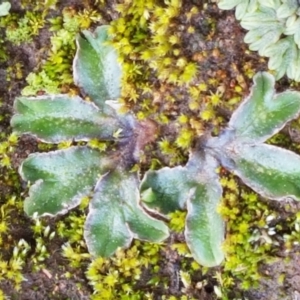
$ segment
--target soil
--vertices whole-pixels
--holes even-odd
[[[255,53],[248,51],[248,46],[242,41],[245,33],[236,20],[232,11],[221,11],[217,9],[215,3],[208,2],[208,11],[199,13],[199,18],[193,21],[199,26],[199,32],[204,30],[201,26],[202,20],[207,17],[217,19],[215,35],[208,41],[196,35],[191,39],[186,40],[187,51],[191,48],[195,51],[207,51],[212,53],[207,60],[200,63],[200,69],[203,74],[203,82],[209,78],[218,76],[222,78],[222,85],[226,87],[225,93],[230,93],[230,88],[242,75],[244,87],[244,94],[247,95],[252,81],[243,76],[243,66],[247,61],[256,71],[267,70],[267,62]],[[67,241],[57,236],[46,245],[50,255],[43,263],[43,267],[34,272],[30,254],[26,259],[22,271],[24,279],[21,285],[21,289],[17,290],[11,280],[0,280],[0,288],[7,299],[31,300],[64,299],[80,300],[91,299],[94,290],[89,284],[85,274],[89,260],[83,261],[82,266],[78,268],[71,267],[68,259],[62,256],[61,247]],[[13,112],[14,99],[18,96],[26,85],[25,77],[36,69],[40,59],[41,48],[50,47],[50,37],[49,26],[45,25],[31,43],[22,43],[19,47],[4,40],[8,59],[0,64],[0,92],[2,103],[0,114],[3,118],[0,122],[0,132],[7,134],[11,132],[9,121]],[[258,288],[251,288],[247,291],[242,290],[237,280],[229,293],[227,299],[257,299],[274,300],[278,299],[300,300],[300,246],[296,246],[289,252],[279,251],[273,256],[277,259],[273,264],[261,264],[261,273],[263,277],[260,281]],[[164,278],[168,278],[168,286],[159,285],[155,288],[149,287],[148,283],[152,276],[151,270],[144,268],[140,279],[136,286],[136,290],[144,290],[153,293],[153,299],[167,299],[162,295],[173,296],[177,299],[187,294],[188,299],[218,299],[213,289],[217,282],[214,276],[222,267],[211,270],[206,274],[200,272],[192,277],[192,282],[188,288],[184,289],[184,285],[178,276],[183,258],[171,248],[171,242],[179,242],[183,240],[183,236],[174,234],[170,239],[166,248],[160,254],[160,269],[159,274]],[[32,222],[21,209],[14,211],[11,217],[10,233],[5,240],[9,245],[0,249],[0,259],[8,260],[12,257],[13,245],[22,238],[30,244],[32,254],[35,250],[36,242],[32,228]],[[15,150],[11,155],[13,173],[16,174],[21,161],[31,153],[39,151],[38,142],[30,136],[23,136],[19,141]],[[0,205],[4,205],[9,195],[20,195],[23,199],[27,192],[26,185],[19,177],[19,186],[10,185],[4,178],[4,173],[2,173],[0,184]],[[64,7],[71,7],[78,10],[91,1],[74,1],[59,1],[56,10],[50,13],[59,16]],[[12,75],[10,81],[7,80],[9,66],[15,66],[18,62],[23,65],[22,78]],[[24,14],[19,1],[11,1],[12,5],[11,12]],[[53,219],[46,218],[45,223],[51,225],[51,230],[55,231],[55,223],[65,217],[61,217]],[[277,83],[277,90],[283,90],[288,86],[289,82],[285,78]],[[280,215],[285,214],[284,205],[273,204]],[[297,132],[292,133],[285,129],[286,134],[293,142],[297,137]],[[228,119],[231,113],[228,109],[220,109],[220,114]],[[294,205],[293,210],[289,214],[295,213],[300,209],[299,205]],[[105,16],[107,20],[116,16],[116,13]],[[203,5],[202,1],[191,1],[196,4]],[[197,286],[197,282],[205,282],[202,287]],[[5,31],[2,27],[2,36],[5,40]],[[278,277],[284,273],[283,281]],[[113,5],[109,4],[109,10],[113,9]],[[1,168],[0,172],[5,172],[5,168]],[[213,52],[217,48],[219,52]]]

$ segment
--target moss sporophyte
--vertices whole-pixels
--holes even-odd
[[[159,214],[168,214],[180,210],[187,210],[185,222],[185,236],[187,244],[195,260],[201,264],[210,267],[220,264],[224,257],[222,246],[224,235],[224,222],[217,211],[222,194],[222,188],[216,169],[221,165],[242,179],[244,183],[263,196],[271,199],[280,200],[290,197],[300,200],[300,157],[292,152],[263,143],[269,138],[281,130],[288,121],[297,117],[300,111],[300,93],[292,91],[275,94],[273,76],[267,73],[259,73],[254,76],[254,84],[250,94],[233,114],[226,129],[218,137],[213,137],[206,133],[191,138],[195,139],[194,147],[190,149],[190,156],[186,165],[172,168],[166,167],[156,171],[147,171],[141,181],[138,166],[141,152],[156,134],[156,124],[150,120],[138,121],[132,113],[122,114],[118,111],[120,106],[117,100],[120,95],[122,70],[117,60],[117,54],[109,44],[108,26],[100,26],[93,33],[85,31],[77,37],[77,50],[73,65],[75,82],[88,97],[87,101],[78,96],[61,95],[33,97],[20,97],[15,100],[15,114],[10,123],[17,134],[30,134],[47,143],[74,142],[93,142],[89,144],[81,144],[51,152],[30,154],[20,167],[20,173],[23,179],[30,182],[29,196],[25,200],[25,212],[31,216],[38,216],[63,214],[80,204],[82,198],[92,194],[84,227],[84,237],[89,251],[92,255],[105,257],[110,256],[120,248],[127,248],[131,243],[133,238],[155,242],[162,242],[170,235],[166,223],[149,215],[147,210],[154,210]],[[165,140],[160,146],[168,152],[168,144]],[[97,149],[95,140],[99,142],[101,149]],[[104,152],[103,142],[108,142]],[[185,118],[181,117],[181,122],[185,123]]]

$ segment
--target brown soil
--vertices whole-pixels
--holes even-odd
[[[212,55],[200,66],[204,82],[207,78],[222,76],[223,80],[223,85],[227,88],[226,93],[230,93],[230,86],[233,85],[239,75],[243,75],[246,95],[251,82],[243,74],[243,64],[249,61],[255,70],[267,70],[266,62],[253,53],[246,52],[247,46],[243,41],[244,32],[236,21],[232,12],[219,11],[211,2],[211,8],[206,13],[217,20],[216,33],[210,41],[203,40],[203,36],[195,34],[194,40],[186,40],[186,47],[198,47],[192,51],[211,51]],[[84,274],[88,262],[84,262],[81,268],[73,268],[69,266],[69,261],[61,255],[61,246],[65,241],[56,236],[48,245],[51,256],[45,260],[43,269],[33,273],[30,257],[26,260],[26,264],[22,271],[25,280],[20,290],[16,291],[11,281],[0,281],[0,287],[8,299],[32,300],[63,299],[81,300],[90,299],[93,291]],[[6,42],[8,60],[0,64],[0,92],[3,104],[0,108],[0,115],[4,117],[0,124],[0,131],[7,134],[11,132],[9,121],[13,111],[13,103],[16,96],[20,95],[21,91],[26,85],[25,77],[36,68],[42,47],[50,46],[49,32],[46,26],[33,41],[16,46]],[[259,299],[272,300],[281,299],[300,300],[300,268],[299,249],[295,248],[289,253],[276,254],[277,259],[274,264],[261,266],[261,273],[266,276],[261,280],[259,288],[246,291],[240,290],[238,282],[232,290],[229,299]],[[162,295],[172,295],[178,298],[185,294],[196,299],[217,299],[212,288],[216,283],[216,279],[212,277],[214,273],[209,271],[206,275],[199,274],[192,278],[193,282],[187,293],[182,291],[183,285],[178,276],[182,259],[174,250],[169,249],[161,254],[161,276],[169,279],[167,288],[160,286],[152,291],[155,299],[163,299]],[[20,210],[19,215],[14,215],[9,239],[19,240],[24,238],[31,246],[31,252],[36,247],[31,226],[32,222]],[[17,169],[21,161],[30,153],[38,151],[36,140],[26,136],[21,138],[17,148],[12,157],[13,168]],[[17,187],[8,185],[5,181],[0,180],[0,204],[2,205],[9,194],[24,195],[26,184],[23,183]],[[8,66],[12,66],[19,62],[24,66],[22,79],[12,78],[9,83],[6,79]],[[83,3],[90,1],[60,1],[58,8],[54,14],[58,15],[64,7],[71,6],[75,8],[82,7]],[[152,273],[145,269],[142,277],[136,286],[137,290],[149,290],[149,285],[147,283]],[[12,248],[11,246],[8,251],[0,249],[0,259],[10,259]],[[205,30],[201,26],[201,21],[207,16],[202,12],[194,22],[199,24],[199,32]],[[12,1],[12,12],[22,12],[19,1]],[[284,79],[278,83],[278,89],[285,89],[288,81]],[[182,236],[173,235],[169,242],[182,241]],[[203,288],[196,288],[196,283],[205,279],[206,283]],[[220,110],[220,114],[228,118],[231,111]],[[49,223],[53,229],[57,220],[49,219]],[[284,280],[280,282],[278,278],[280,274],[285,274]],[[219,53],[213,52],[215,48],[221,49]],[[283,210],[283,206],[278,206],[278,211]],[[70,272],[70,278],[66,277],[66,272]],[[5,37],[3,28],[1,36]],[[300,207],[295,207],[296,212]],[[3,168],[0,172],[6,172]]]

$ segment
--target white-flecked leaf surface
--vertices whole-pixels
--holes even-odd
[[[259,0],[220,0],[218,3],[219,8],[222,9],[227,10],[231,9],[236,8],[236,10],[235,15],[238,20],[240,20],[243,18],[247,11],[255,11],[258,5]]]
[[[20,167],[20,173],[23,179],[30,182],[32,185],[29,190],[29,196],[25,200],[24,208],[26,213],[31,216],[35,213],[39,215],[50,215],[63,214],[79,204],[82,197],[90,193],[97,181],[99,177],[103,175],[107,170],[109,163],[108,158],[103,158],[99,151],[85,147],[72,147],[67,149],[55,151],[48,153],[37,153],[29,155]]]
[[[185,233],[187,244],[195,259],[202,265],[211,267],[220,264],[224,257],[221,246],[224,236],[224,225],[221,217],[217,212],[217,207],[222,195],[222,190],[215,170],[218,165],[214,158],[205,154],[194,153],[190,158],[186,167],[164,168],[157,171],[148,171],[145,176],[142,182],[141,187],[143,203],[149,208],[153,209],[157,209],[162,213],[168,213],[179,209],[183,209],[186,205],[188,212],[186,222],[186,228]]]
[[[141,196],[144,204],[150,209],[154,209],[159,211],[164,214],[167,214],[176,210],[184,209],[186,205],[187,196],[191,188],[192,187],[188,184],[189,178],[188,179],[189,174],[187,168],[179,166],[174,168],[165,167],[157,171],[148,171],[145,176],[142,182],[141,187]]]
[[[275,146],[264,144],[248,144],[232,143],[223,150],[229,158],[234,164],[232,164],[233,168],[229,168],[232,172],[242,179],[244,183],[263,196],[275,200],[283,200],[289,198],[300,200],[300,156],[290,151]]]
[[[79,97],[70,97],[66,95],[55,95],[57,96],[25,97],[21,97],[16,100],[14,105],[16,113],[11,120],[11,124],[14,130],[18,134],[22,134],[29,133],[36,136],[43,141],[51,143],[57,143],[63,141],[77,140],[77,141],[97,138],[101,140],[113,140],[114,132],[120,129],[120,124],[117,118],[102,113],[98,107],[92,103],[83,100]]]
[[[90,253],[96,256],[111,256],[119,247],[123,248],[129,246],[133,238],[157,242],[163,241],[168,235],[168,228],[164,223],[149,216],[140,206],[139,192],[138,188],[139,184],[137,174],[126,172],[121,167],[110,172],[100,179],[97,185],[94,196],[90,203],[88,216],[85,225],[84,235]]]
[[[263,142],[281,130],[287,122],[297,117],[300,112],[300,93],[295,91],[286,91],[276,95],[274,86],[275,84],[275,79],[271,74],[265,72],[261,73],[257,73],[254,77],[254,85],[252,86],[250,94],[235,111],[232,116],[229,123],[229,128],[235,132],[236,138],[241,142]]]
[[[87,30],[82,32],[82,35],[78,35],[77,40],[77,52],[73,64],[74,76],[74,80],[77,85],[84,90],[84,91],[101,110],[104,110],[105,102],[107,100],[115,100],[120,96],[121,80],[121,73],[122,75],[121,67],[117,60],[117,55],[113,47],[108,44],[109,38],[107,30],[108,30],[108,26],[102,26],[98,27],[93,33]]]
[[[222,188],[220,184],[219,179],[215,171],[219,164],[209,155],[205,154],[200,156],[194,155],[190,158],[187,167],[193,175],[190,183],[193,184],[193,188],[191,189],[187,199],[187,212],[185,234],[187,244],[195,260],[201,264],[208,267],[212,267],[220,264],[224,258],[224,254],[221,247],[224,239],[224,223],[221,216],[217,211],[217,206],[219,205],[222,195]]]

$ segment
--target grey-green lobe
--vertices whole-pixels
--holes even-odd
[[[235,6],[236,8],[235,16],[239,21],[245,14],[249,6],[251,6],[251,4],[250,0],[220,0],[218,3],[219,8],[224,10],[233,9]]]
[[[15,107],[16,113],[11,120],[11,124],[15,132],[19,134],[29,133],[34,135],[45,142],[56,143],[63,141],[74,140],[85,140],[95,138],[103,140],[113,140],[113,135],[120,127],[118,120],[103,113],[92,103],[84,101],[79,97],[70,97],[66,95],[57,95],[55,96],[44,96],[32,98],[23,97],[19,98],[15,101]]]
[[[273,135],[281,130],[287,122],[298,116],[300,111],[300,96],[299,92],[292,91],[288,91],[275,95],[274,84],[275,86],[275,80],[273,76],[265,72],[259,73],[254,76],[254,84],[249,95],[233,114],[229,123],[229,128],[235,130],[236,138],[241,142],[263,142]]]
[[[211,267],[218,265],[223,261],[224,255],[221,248],[224,237],[224,224],[222,218],[217,211],[217,206],[219,205],[222,194],[222,189],[218,181],[212,180],[213,181],[200,183],[191,191],[190,196],[187,202],[187,208],[188,212],[186,222],[185,237],[188,245],[195,260],[204,266]]]
[[[255,144],[251,145],[245,144],[234,143],[225,150],[229,158],[234,161],[235,167],[230,171],[232,171],[243,180],[243,182],[257,192],[265,197],[276,200],[282,200],[288,197],[298,200],[300,200],[300,156],[290,151],[266,144]]]
[[[287,36],[286,38],[282,38],[276,43],[267,47],[264,52],[266,56],[270,57],[268,64],[269,69],[276,70],[276,79],[280,79],[286,72],[290,79],[291,78],[295,79],[296,81],[300,81],[300,76],[298,60],[299,62],[299,54],[300,52],[293,40],[293,36]]]
[[[137,238],[155,242],[159,242],[168,237],[168,228],[164,223],[149,216],[145,212],[139,205],[139,193],[138,189],[139,183],[138,178],[136,173],[129,173],[119,167],[106,175],[98,182],[94,196],[90,204],[89,213],[86,221],[84,234],[90,253],[96,256],[111,256],[119,247],[123,248],[129,246],[133,238]]]
[[[62,214],[79,204],[82,197],[90,193],[96,183],[98,178],[107,171],[108,160],[102,157],[98,151],[85,147],[72,147],[65,150],[60,150],[48,153],[41,153],[31,154],[22,164],[20,168],[20,173],[23,179],[33,184],[29,190],[29,196],[25,200],[24,208],[26,213],[31,216],[36,212],[40,215],[51,215]]]
[[[150,208],[154,208],[165,214],[179,209],[183,209],[186,205],[188,212],[186,222],[186,228],[185,233],[187,244],[196,260],[202,265],[211,267],[220,264],[224,257],[221,249],[221,245],[224,238],[224,225],[221,217],[217,212],[217,206],[220,201],[222,194],[222,190],[215,170],[218,164],[214,158],[204,152],[199,151],[198,153],[193,153],[185,167],[166,168],[156,171],[148,171],[141,185],[143,204]]]
[[[141,193],[142,199],[144,203],[148,208],[158,210],[163,214],[167,214],[176,210],[184,209],[185,207],[187,196],[191,187],[187,182],[188,180],[188,171],[183,167],[179,166],[174,168],[163,168],[157,171],[149,171],[146,173],[141,185]]]
[[[191,157],[187,165],[188,170],[193,176],[193,187],[190,191],[187,198],[187,212],[185,234],[187,244],[195,260],[204,266],[211,267],[218,265],[224,260],[224,254],[221,247],[224,238],[224,222],[217,210],[217,206],[219,205],[222,195],[222,188],[220,184],[219,179],[215,171],[218,166],[218,164],[215,159],[205,152],[200,155],[195,153]]]
[[[283,2],[277,10],[277,17],[280,18],[286,18],[296,13],[297,9],[299,9],[299,2],[296,0],[284,0],[286,1],[281,1]]]
[[[100,26],[92,33],[88,31],[83,31],[82,34],[77,37],[77,52],[73,63],[74,77],[75,83],[96,103],[99,108],[103,110],[105,105],[105,100],[112,100],[116,99],[120,96],[121,80],[122,71],[120,65],[117,60],[117,55],[113,47],[108,44],[109,39],[108,32],[108,26]]]
[[[89,212],[84,227],[84,236],[90,253],[95,256],[109,257],[119,248],[125,248],[129,246],[132,240],[132,234],[126,224],[125,216],[124,215],[122,205],[120,205],[122,194],[122,190],[118,191],[117,187],[113,185],[115,184],[111,179],[111,174],[108,174],[102,178],[98,184],[92,200],[90,201]]]
[[[276,43],[280,38],[285,29],[284,25],[281,21],[277,19],[276,15],[276,11],[272,8],[261,6],[258,10],[251,12],[246,13],[243,17],[241,22],[242,27],[249,30],[245,37],[244,41],[250,44],[249,48],[252,50],[259,51],[259,55],[265,55],[265,49],[270,46]]]

